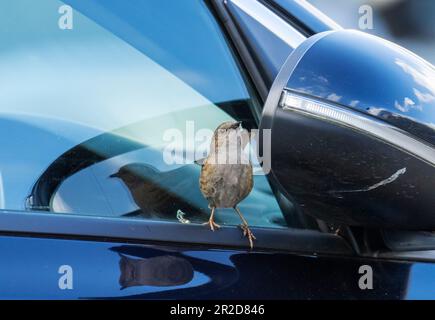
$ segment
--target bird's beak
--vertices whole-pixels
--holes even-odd
[[[118,178],[119,177],[118,172],[115,173],[110,175],[109,177],[112,178]]]
[[[242,122],[240,121],[238,121],[234,123],[233,127],[234,129],[241,128],[242,128]]]

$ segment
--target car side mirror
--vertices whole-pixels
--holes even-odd
[[[435,230],[435,70],[432,65],[405,49],[382,39],[357,31],[339,30],[320,33],[307,39],[289,56],[274,82],[266,101],[260,126],[260,133],[267,129],[271,129],[271,171],[269,176],[283,193],[297,202],[303,212],[325,221],[359,226],[416,230]]]

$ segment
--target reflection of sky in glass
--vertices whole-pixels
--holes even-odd
[[[435,293],[435,268],[433,264],[425,263],[417,263],[412,265],[409,278],[409,285],[407,294],[406,299],[426,299],[433,300]]]
[[[137,2],[133,8],[124,3],[119,7],[119,1],[68,1],[104,25],[104,28],[74,9],[74,30],[62,30],[58,28],[59,8],[64,3],[56,0],[18,0],[0,2],[0,144],[2,148],[0,163],[5,193],[3,205],[9,209],[23,209],[25,199],[34,182],[53,160],[70,148],[100,133],[110,131],[140,120],[149,119],[149,125],[134,136],[145,144],[156,137],[148,133],[161,133],[164,127],[180,127],[188,117],[200,119],[198,125],[207,128],[214,128],[223,120],[230,118],[212,103],[243,99],[249,96],[231,55],[210,14],[201,2],[190,2],[182,5],[174,1],[169,7],[167,1]],[[178,24],[184,12],[198,18],[183,22],[178,28],[179,35],[191,34],[191,38],[171,39],[172,31],[161,26],[154,18],[163,13],[169,17],[173,16],[171,23]],[[144,4],[146,9],[143,21],[138,21],[137,12]],[[170,116],[175,112],[188,109],[183,118]],[[194,50],[189,42],[207,38],[207,44],[197,42]],[[117,21],[110,12],[114,10],[120,13]],[[118,132],[129,137],[130,132]],[[161,131],[153,130],[157,126]]]
[[[432,65],[405,49],[387,41],[359,32],[348,30],[329,35],[318,41],[314,47],[306,54],[289,81],[288,86],[304,93],[333,101],[379,117],[396,126],[431,142],[428,136],[433,136],[426,127],[435,127],[435,70]],[[341,47],[340,52],[335,49]],[[412,120],[418,123],[413,125]],[[423,127],[425,132],[423,137]]]
[[[237,252],[231,251],[232,252],[224,251],[215,250],[211,251],[187,251],[183,252],[184,255],[205,260],[222,264],[224,264],[231,267],[235,267],[234,263],[233,263],[230,258]]]

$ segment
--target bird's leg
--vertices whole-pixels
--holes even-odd
[[[243,216],[240,210],[235,206],[234,208],[238,214],[242,221],[241,228],[243,231],[243,235],[248,238],[250,244],[250,248],[253,249],[253,242],[256,238],[251,231],[249,227],[247,222]]]
[[[214,217],[215,207],[211,207],[211,214],[208,222],[202,223],[205,225],[209,225],[212,231],[215,231],[215,227],[217,230],[221,226],[214,222]]]

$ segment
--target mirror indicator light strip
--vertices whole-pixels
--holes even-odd
[[[402,130],[382,121],[344,107],[306,97],[284,89],[280,101],[280,105],[283,110],[301,113],[309,116],[314,117],[356,130],[377,138],[406,152],[418,158],[435,167],[435,149]]]

